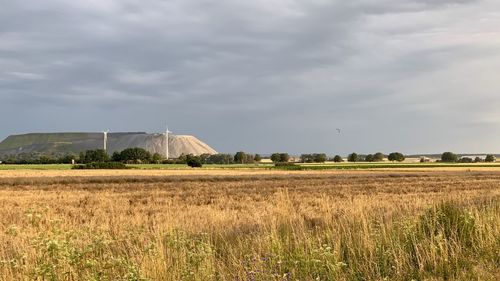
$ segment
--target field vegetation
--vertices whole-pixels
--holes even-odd
[[[267,173],[213,175],[165,176],[67,177],[72,171],[53,171],[52,175],[60,172],[63,177],[26,177],[23,171],[16,177],[0,178],[0,280],[499,280],[500,268],[500,172],[372,172],[368,171]]]
[[[500,163],[448,163],[440,162],[426,163],[372,162],[361,162],[353,163],[347,162],[303,163],[290,163],[286,165],[282,164],[288,162],[279,162],[275,164],[269,163],[241,164],[203,164],[202,170],[246,170],[250,169],[255,170],[296,170],[311,171],[315,170],[319,171],[326,170],[372,170],[395,169],[416,169],[420,170],[427,169],[433,169],[440,170],[444,168],[468,168],[473,169],[485,168],[489,170],[493,170],[500,169]],[[70,164],[0,164],[0,171],[5,170],[71,170],[74,166]],[[192,168],[185,164],[127,164],[127,168],[146,170],[191,170]]]

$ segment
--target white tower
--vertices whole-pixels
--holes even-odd
[[[107,148],[108,136],[108,132],[110,131],[105,131],[103,132],[104,136],[103,148],[107,153]]]
[[[165,149],[166,149],[165,154],[167,161],[169,158],[169,133],[170,133],[172,132],[168,130],[168,126],[167,126],[165,134]]]

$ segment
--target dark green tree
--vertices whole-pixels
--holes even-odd
[[[261,162],[262,161],[262,157],[258,154],[255,154],[254,159],[255,162]]]
[[[323,163],[327,161],[327,155],[324,153],[317,153],[312,155],[314,159],[313,159],[315,163]]]
[[[472,158],[468,157],[461,157],[463,158],[459,159],[459,162],[462,163],[473,163],[474,160]]]
[[[281,162],[281,157],[280,153],[273,153],[271,156],[271,161],[275,163]]]
[[[494,155],[490,154],[488,154],[485,159],[485,162],[491,162],[489,163],[494,162],[496,161],[496,157]]]
[[[154,153],[151,158],[151,162],[156,164],[160,164],[162,162],[163,158],[163,156],[158,153]]]
[[[147,163],[151,162],[152,158],[152,156],[150,152],[142,148],[136,148],[128,148],[124,150],[120,153],[120,157],[122,162],[135,163]]]
[[[303,163],[313,163],[314,161],[313,155],[311,154],[302,154],[300,157],[300,162]]]
[[[199,155],[200,160],[202,164],[206,164],[207,162],[207,160],[210,156],[210,154],[205,154],[207,153]]]
[[[366,155],[364,160],[367,162],[373,162],[374,160],[374,156],[371,154],[367,154],[369,155]]]
[[[455,154],[451,152],[444,152],[441,157],[441,161],[443,162],[450,163],[454,163],[458,162],[459,159],[458,155]]]
[[[189,167],[196,168],[201,168],[203,164],[202,165],[202,160],[200,156],[198,156],[188,155],[187,158],[186,163]]]
[[[215,155],[210,155],[205,161],[206,164],[232,164],[234,160],[233,156],[229,154],[213,154]]]
[[[64,164],[72,164],[73,160],[75,160],[78,158],[75,155],[71,154],[66,154],[68,155],[63,156],[57,160],[57,163]]]
[[[348,155],[348,162],[357,162],[359,159],[359,157],[357,153],[352,153]]]
[[[109,161],[109,156],[104,149],[98,149],[96,150],[88,150],[84,152],[80,153],[79,162],[84,163],[103,162],[105,162]]]
[[[290,157],[288,153],[280,153],[280,155],[281,161],[279,162],[288,162],[290,161]]]
[[[234,156],[234,163],[240,164],[244,164],[248,162],[248,154],[242,151],[238,151],[240,152],[236,152],[236,154]]]
[[[376,162],[382,162],[384,160],[385,156],[383,153],[379,152],[378,152],[374,154],[373,157],[373,161]]]
[[[390,153],[388,157],[388,160],[391,161],[403,162],[405,160],[405,156],[402,153],[398,152],[392,152],[394,153]]]
[[[113,153],[111,159],[114,162],[120,162],[122,161],[121,157],[121,153],[117,151]]]
[[[183,153],[182,153],[177,160],[177,161],[174,162],[177,164],[186,164],[187,162],[188,156],[192,156],[192,154],[187,155]]]
[[[274,153],[271,155],[271,159],[274,163],[289,162],[290,158],[289,154],[287,153]]]
[[[343,158],[339,155],[335,155],[333,159],[334,162],[338,163],[343,162]]]

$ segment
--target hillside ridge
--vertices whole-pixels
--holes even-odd
[[[43,153],[76,154],[89,149],[99,149],[103,148],[104,138],[104,134],[99,132],[63,132],[59,133],[32,133],[9,136],[0,143],[0,156],[11,155],[18,155],[24,153]],[[137,147],[143,148],[153,153],[158,153],[162,155],[166,155],[166,143],[164,134],[150,134],[143,132],[117,132],[108,134],[108,141],[107,145],[109,154],[128,148]],[[169,135],[169,157],[176,158],[183,154],[192,154],[196,155],[207,154],[217,154],[215,150],[205,143],[193,136],[187,135]]]

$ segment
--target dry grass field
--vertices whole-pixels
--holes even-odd
[[[500,280],[500,173],[491,171],[354,171],[316,172],[242,171],[1,171],[0,179],[0,280],[410,280]]]

